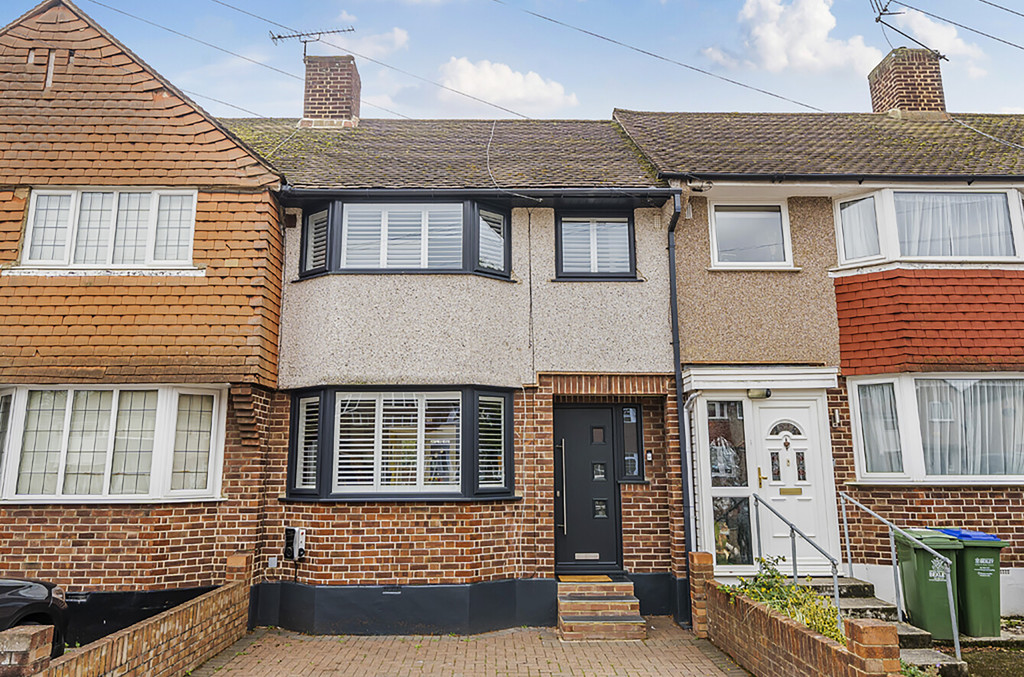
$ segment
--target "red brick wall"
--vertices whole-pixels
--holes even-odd
[[[962,527],[993,533],[1010,544],[1002,551],[1002,566],[1024,567],[1024,527],[1019,518],[1024,512],[1024,488],[1017,486],[937,486],[918,483],[907,485],[856,485],[846,381],[841,379],[839,388],[830,390],[828,394],[830,421],[837,413],[841,424],[832,428],[832,442],[837,487],[873,510],[902,527],[918,527],[941,526]],[[888,532],[884,525],[850,505],[848,512],[854,563],[890,564]],[[845,558],[845,541],[841,541]],[[841,512],[839,527],[842,533]]]
[[[679,576],[686,567],[672,567],[672,521],[681,517],[680,491],[670,483],[678,480],[678,444],[676,434],[664,417],[665,402],[674,417],[674,399],[670,395],[671,376],[612,377],[583,375],[542,375],[537,386],[522,389],[515,396],[515,450],[516,500],[458,503],[390,502],[295,503],[278,500],[285,493],[286,441],[275,433],[268,474],[267,543],[258,565],[266,580],[295,580],[318,584],[369,584],[464,583],[509,578],[554,577],[553,407],[556,402],[638,402],[644,405],[645,444],[654,454],[655,462],[646,464],[651,485],[634,485],[623,489],[623,534],[625,566],[633,572],[673,571]],[[266,569],[266,556],[281,554],[284,524],[295,522],[307,528],[307,558],[296,567],[289,562],[276,569]],[[289,399],[283,394],[276,399],[271,431],[287,428]]]
[[[350,54],[343,56],[308,56],[304,58],[306,69],[303,117],[308,119],[351,120],[360,116],[360,103],[361,83],[354,59]]]
[[[265,427],[270,401],[269,391],[243,386],[231,390],[228,411],[222,501],[133,505],[100,505],[62,504],[0,507],[0,576],[37,578],[60,584],[73,592],[191,588],[222,583],[224,558],[239,550],[253,550],[260,539],[263,470]]]
[[[884,113],[894,108],[904,111],[928,111],[937,112],[946,111],[939,59],[928,49],[898,48],[889,53],[881,63],[876,66],[868,76],[873,112]]]
[[[842,372],[848,376],[913,371],[983,371],[1024,369],[1024,316],[1019,313],[1020,300],[1024,297],[1024,271],[975,269],[909,270],[892,270],[836,278],[835,283],[839,328]]]

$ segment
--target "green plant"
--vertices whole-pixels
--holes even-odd
[[[901,670],[900,674],[906,677],[936,677],[938,673],[935,667],[931,667],[924,668],[907,663],[901,660]]]
[[[732,598],[738,595],[763,603],[772,609],[804,624],[811,629],[845,645],[845,637],[837,625],[837,610],[830,600],[818,595],[813,589],[788,583],[786,578],[778,569],[780,557],[759,559],[759,571],[753,578],[741,579],[739,584],[722,587]]]

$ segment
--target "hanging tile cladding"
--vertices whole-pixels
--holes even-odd
[[[1001,566],[1024,567],[1024,523],[1019,519],[1024,510],[1024,486],[937,486],[918,483],[913,485],[857,485],[856,481],[850,422],[848,393],[845,379],[840,379],[839,387],[828,391],[829,420],[834,422],[831,431],[836,484],[839,491],[843,491],[901,527],[959,526],[995,534],[1010,544],[1001,552]],[[880,522],[851,506],[848,510],[853,562],[886,565],[891,564],[887,528]]]
[[[1024,313],[1020,310],[1024,297],[1024,270],[934,269],[910,270],[897,269],[835,279],[842,370],[847,376],[922,370],[972,371],[1024,370]]]
[[[0,172],[0,185],[110,185],[227,186],[253,188],[277,184],[279,177],[238,141],[102,29],[65,6],[57,5],[26,16],[0,34]],[[46,86],[48,64],[52,50],[54,59],[52,83]]]
[[[0,275],[0,382],[247,382],[270,386],[276,385],[278,337],[281,297],[281,245],[277,207],[268,193],[199,192],[193,256],[195,265],[205,271],[202,277],[129,275],[107,276],[50,276]],[[0,267],[15,263],[28,201],[26,190],[0,190]]]
[[[645,441],[656,457],[648,466],[650,483],[623,490],[625,566],[635,572],[671,571],[677,576],[685,576],[677,430],[671,377],[662,375],[597,375],[541,374],[537,384],[520,389],[515,398],[515,444],[516,500],[470,503],[371,502],[367,503],[289,503],[276,500],[285,493],[286,444],[274,444],[269,458],[266,548],[257,561],[258,573],[265,580],[298,580],[309,584],[366,585],[464,583],[511,578],[549,578],[554,575],[553,406],[556,402],[640,402],[645,404]],[[267,556],[277,555],[286,523],[307,527],[307,558],[296,567],[267,568]],[[270,428],[277,430],[287,426],[289,401],[278,399]]]
[[[261,541],[265,449],[272,444],[285,445],[287,429],[270,425],[270,412],[275,397],[282,401],[285,397],[255,386],[232,387],[229,397],[221,501],[142,505],[111,505],[60,504],[24,506],[0,505],[0,577],[43,579],[59,584],[73,591],[153,590],[214,585],[224,582],[224,559],[236,551],[252,551]]]

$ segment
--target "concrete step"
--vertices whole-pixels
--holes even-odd
[[[932,641],[932,637],[930,633],[907,623],[902,623],[896,622],[899,639],[899,644],[902,649],[922,649],[931,648]]]
[[[638,615],[610,616],[576,615],[560,615],[558,621],[559,634],[560,638],[566,641],[597,640],[642,640],[647,638],[647,628],[646,621]]]
[[[579,596],[583,595],[590,596],[609,596],[614,597],[633,596],[634,592],[633,583],[629,581],[595,582],[581,583],[569,583],[559,581],[557,585],[557,592],[558,596],[568,595]]]
[[[875,593],[873,584],[859,579],[846,577],[838,577],[840,598],[874,597]],[[811,588],[823,595],[832,596],[833,592],[833,581],[832,577],[817,577],[798,579],[798,585]]]
[[[854,618],[867,618],[888,621],[896,621],[898,617],[896,605],[873,597],[866,598],[860,597],[852,597],[840,600],[841,611],[843,616]]]
[[[900,654],[901,660],[909,664],[921,667],[938,667],[939,677],[968,677],[968,667],[966,662],[958,661],[953,657],[933,649],[920,648],[902,649]]]
[[[593,616],[639,616],[639,600],[633,596],[562,595],[558,597],[558,615]]]

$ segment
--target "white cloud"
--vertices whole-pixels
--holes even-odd
[[[404,29],[396,27],[385,33],[361,36],[357,33],[347,33],[324,36],[323,40],[332,45],[323,44],[328,52],[333,52],[350,50],[361,55],[374,58],[384,57],[397,51],[407,46],[409,39],[409,33]],[[330,46],[335,44],[340,50]]]
[[[931,48],[951,57],[962,57],[966,60],[967,72],[971,78],[979,78],[986,75],[987,71],[975,62],[987,58],[985,53],[978,45],[965,42],[959,35],[956,27],[947,24],[934,21],[919,11],[908,9],[905,13],[899,14],[896,20],[900,27],[910,33],[921,42]]]
[[[532,71],[525,73],[514,70],[506,64],[484,60],[474,63],[467,59],[453,57],[441,66],[442,82],[447,86],[492,102],[508,106],[526,113],[545,114],[558,109],[575,106],[579,101],[574,93],[567,94],[563,85],[553,80],[547,79]],[[442,90],[438,95],[446,100],[463,99],[454,93]]]
[[[338,16],[336,20],[341,23],[354,23],[358,20],[356,16],[352,14],[345,10],[343,10]]]
[[[704,50],[704,55],[723,66],[734,67],[742,63],[773,72],[788,70],[803,71],[827,71],[853,68],[865,74],[882,59],[882,51],[866,44],[863,37],[858,35],[844,40],[830,36],[837,23],[835,16],[831,13],[832,0],[746,0],[738,19],[746,33],[744,54],[739,58],[720,48],[714,47]]]

